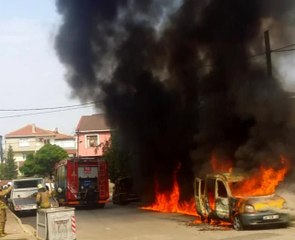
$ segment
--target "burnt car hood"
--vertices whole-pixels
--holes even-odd
[[[276,210],[276,211],[284,208],[285,200],[284,198],[276,194],[271,194],[273,195],[257,196],[252,196],[243,198],[246,204],[250,204],[254,207],[256,211],[261,211]]]

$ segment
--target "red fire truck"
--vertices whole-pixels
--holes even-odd
[[[60,205],[83,206],[104,207],[105,203],[109,201],[109,194],[108,173],[107,166],[106,162],[102,159],[98,157],[76,157],[60,161],[55,168],[55,181],[57,193],[57,198]]]

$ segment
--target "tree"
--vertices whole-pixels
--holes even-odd
[[[26,160],[24,166],[19,170],[26,176],[32,176],[36,175],[45,177],[47,176],[51,177],[54,171],[54,167],[56,163],[63,159],[67,158],[68,156],[67,152],[62,148],[56,145],[46,144],[36,152],[36,154]]]
[[[4,165],[5,167],[4,163],[0,163],[0,177],[1,181],[3,179],[5,179],[4,174]]]
[[[15,162],[14,153],[12,148],[9,144],[9,148],[7,154],[6,162],[3,169],[4,170],[3,175],[4,178],[7,179],[13,179],[17,177],[18,173],[17,166]]]
[[[118,133],[113,133],[110,140],[105,143],[102,147],[103,153],[103,158],[107,161],[109,169],[109,177],[111,181],[111,182],[115,182],[117,178],[122,177],[129,176],[131,175],[130,164],[132,157],[132,153],[131,155],[130,151],[126,150],[121,143]]]
[[[22,174],[27,177],[30,177],[36,175],[36,173],[34,172],[36,172],[35,168],[36,162],[34,156],[34,155],[35,154],[31,153],[27,155],[26,160],[23,166],[19,169]]]

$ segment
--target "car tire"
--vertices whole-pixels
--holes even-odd
[[[105,203],[101,203],[96,206],[100,209],[101,209],[105,207]]]
[[[122,195],[119,196],[118,205],[125,205],[129,202],[127,202],[125,197]]]
[[[233,227],[236,231],[240,231],[244,229],[244,228],[239,216],[237,215],[235,215],[233,219]]]
[[[8,207],[14,214],[15,210],[14,207],[12,203],[8,203]]]

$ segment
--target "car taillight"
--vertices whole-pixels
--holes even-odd
[[[256,211],[254,207],[255,206],[249,205],[251,204],[246,204],[244,207],[244,212],[247,213],[255,213]]]

